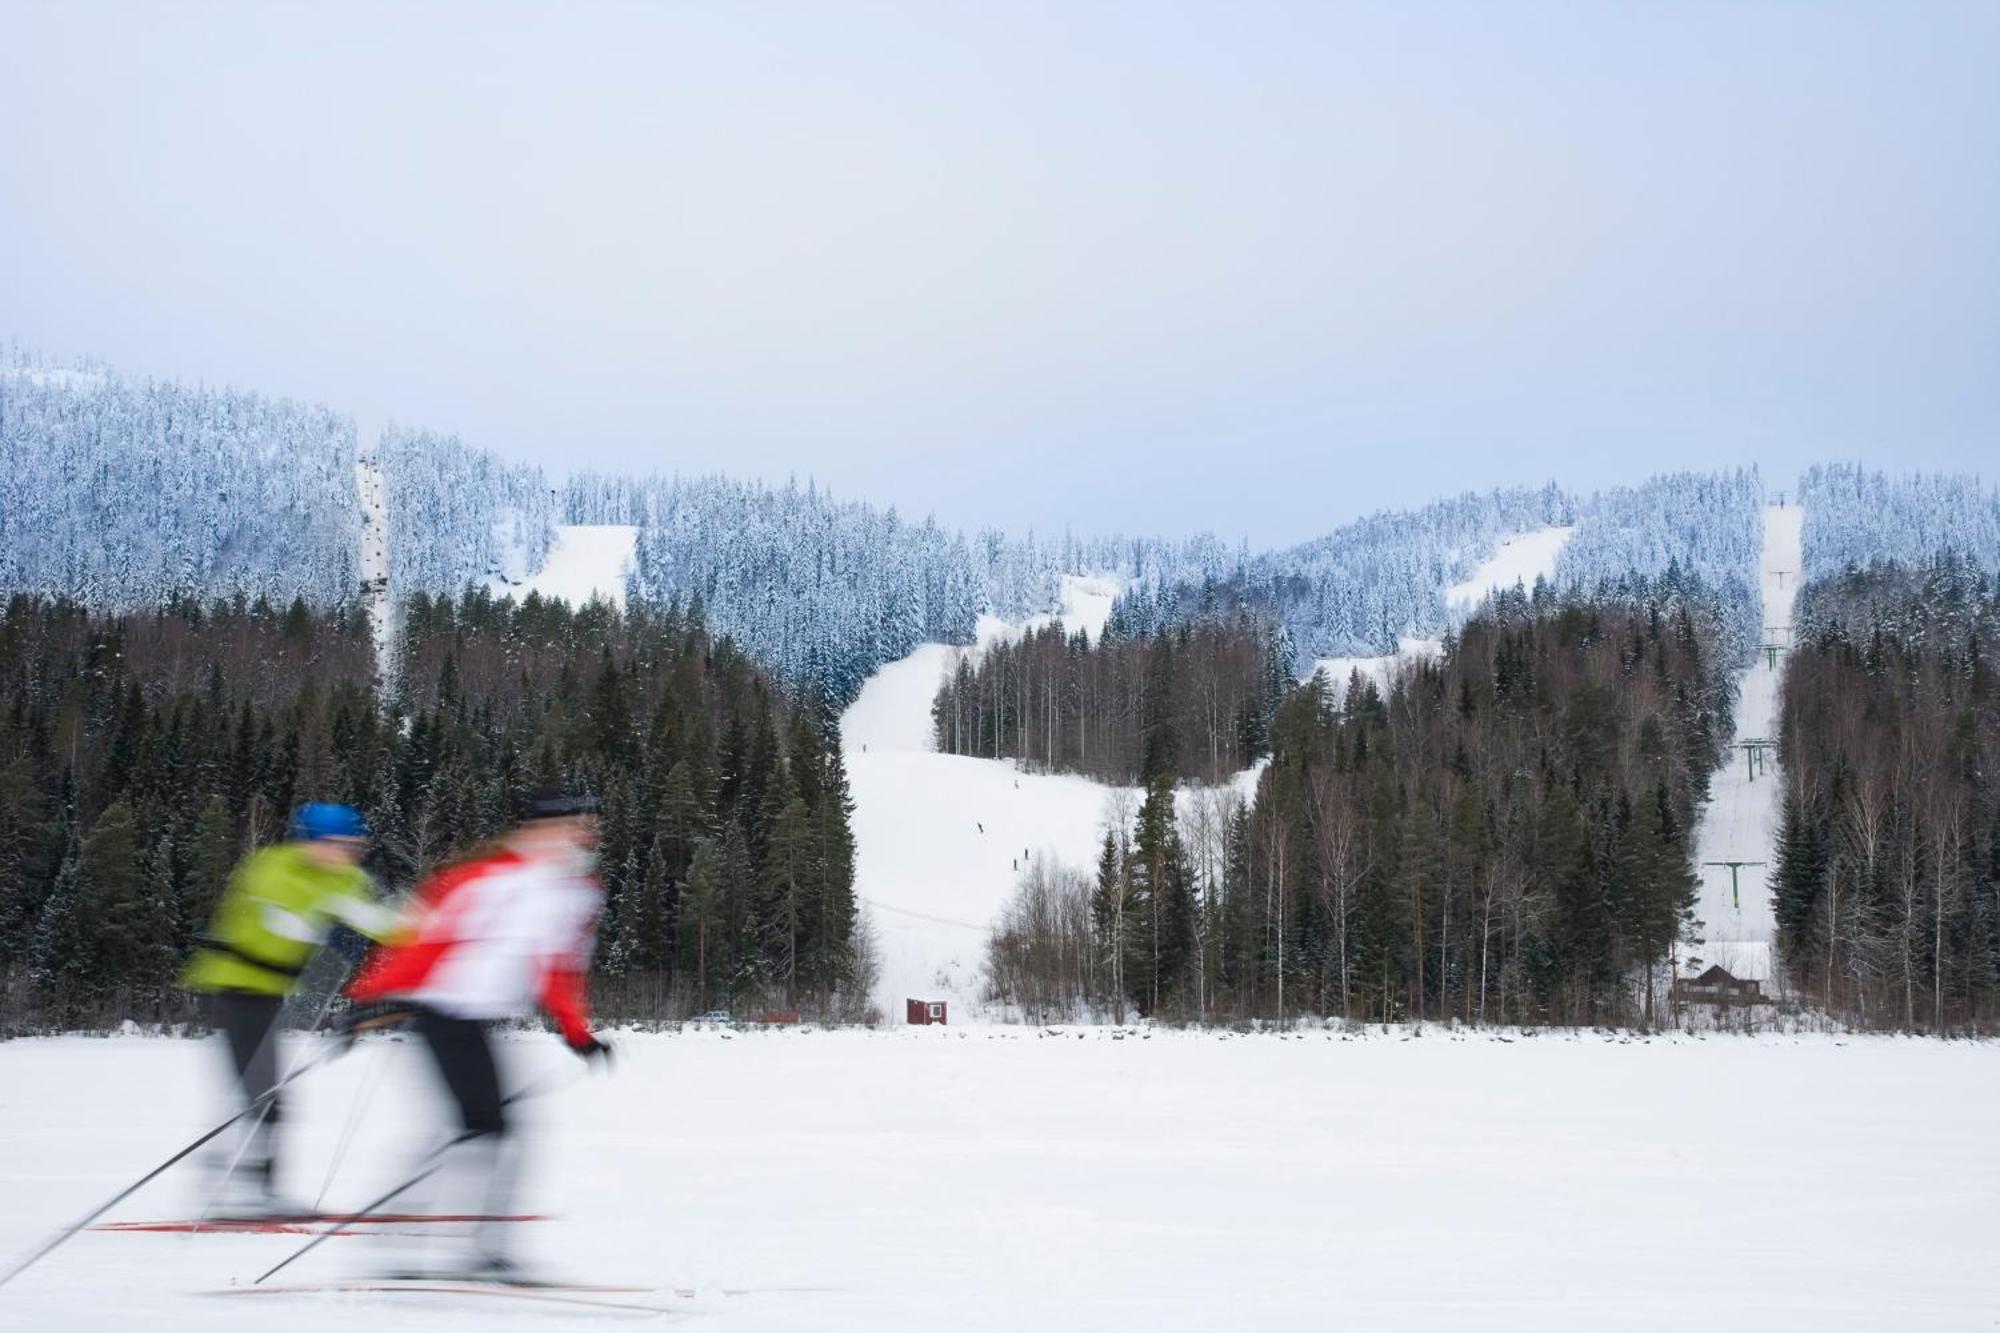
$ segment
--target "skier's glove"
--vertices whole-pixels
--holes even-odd
[[[592,1034],[586,1034],[579,1039],[568,1041],[569,1049],[588,1063],[597,1061],[608,1071],[611,1066],[613,1054],[613,1047]]]

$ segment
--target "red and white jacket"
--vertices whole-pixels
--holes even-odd
[[[577,1044],[590,1037],[585,983],[604,894],[595,879],[580,863],[524,857],[507,849],[441,871],[419,888],[414,939],[379,951],[348,990],[357,1002],[402,998],[452,1017],[474,1020],[522,1019],[541,1009],[557,1021],[566,1039]]]

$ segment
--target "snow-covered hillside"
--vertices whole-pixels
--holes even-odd
[[[1014,763],[940,754],[934,748],[931,706],[939,686],[963,656],[1022,633],[1025,626],[981,619],[979,643],[969,649],[929,643],[872,675],[841,720],[842,746],[853,798],[858,892],[876,934],[882,965],[875,998],[891,1021],[900,1021],[905,998],[946,1000],[955,1014],[970,1016],[982,1003],[984,947],[993,919],[1014,892],[1027,859],[1045,856],[1076,867],[1094,866],[1116,790],[1079,776],[1022,772]],[[1065,580],[1064,621],[1099,635],[1117,589],[1106,581],[1071,578]]]
[[[971,1016],[982,1004],[984,953],[988,931],[1030,863],[1045,858],[1082,870],[1094,870],[1106,828],[1121,805],[1128,820],[1138,807],[1140,794],[1073,775],[1026,772],[1012,762],[946,755],[935,752],[930,708],[940,684],[966,654],[1020,634],[1025,627],[987,617],[980,621],[980,642],[969,649],[928,643],[872,675],[841,720],[842,743],[854,804],[857,889],[877,937],[883,966],[875,998],[893,1023],[908,997],[948,1001],[954,1015]],[[1111,580],[1070,576],[1064,579],[1063,624],[1099,636],[1118,588]],[[1260,766],[1238,776],[1231,787],[1246,800],[1253,795]]]
[[[1494,593],[1520,587],[1531,592],[1538,579],[1553,580],[1561,552],[1575,531],[1574,525],[1548,527],[1503,538],[1495,553],[1478,567],[1467,580],[1448,587],[1444,594],[1446,605],[1453,610],[1472,610]]]
[[[1739,676],[1732,757],[1712,779],[1711,797],[1697,833],[1695,858],[1701,883],[1698,911],[1707,945],[1685,961],[1684,970],[1720,963],[1740,978],[1770,981],[1774,918],[1767,881],[1773,861],[1782,790],[1776,747],[1753,753],[1741,748],[1748,742],[1776,742],[1783,654],[1762,655]],[[1764,508],[1760,584],[1765,642],[1780,645],[1788,644],[1802,561],[1803,510],[1797,504]],[[1732,871],[1724,862],[1751,863]]]
[[[628,577],[632,571],[637,529],[634,525],[558,525],[553,546],[539,569],[521,581],[496,580],[495,589],[519,597],[538,592],[544,599],[560,599],[579,607],[596,597],[622,606],[625,600]]]
[[[1017,1333],[1381,1330],[1991,1329],[2000,1291],[1987,1237],[1996,1186],[1990,1109],[2000,1097],[2000,1063],[1984,1043],[1806,1037],[1630,1041],[1594,1034],[1301,1037],[948,1029],[622,1036],[611,1076],[589,1076],[546,1034],[506,1043],[514,1085],[549,1074],[564,1086],[515,1110],[529,1130],[531,1175],[521,1203],[552,1220],[520,1225],[521,1253],[558,1275],[664,1287],[656,1297],[714,1333]],[[298,1236],[85,1233],[0,1293],[0,1328],[88,1333],[412,1333],[682,1325],[500,1298],[399,1295],[198,1295],[247,1281],[301,1243]],[[0,1263],[188,1142],[208,1121],[223,1057],[204,1043],[116,1038],[0,1042]],[[327,1202],[352,1207],[387,1189],[445,1123],[419,1050],[374,1038],[301,1083],[286,1109],[293,1192],[317,1192],[363,1085],[375,1085]],[[280,1276],[312,1283],[411,1260],[386,1241],[336,1237]],[[183,1167],[118,1210],[122,1220],[186,1215],[197,1175]]]
[[[1436,657],[1442,650],[1441,640],[1405,637],[1399,641],[1398,650],[1395,654],[1320,658],[1308,663],[1300,678],[1308,679],[1316,672],[1324,673],[1337,697],[1343,697],[1352,676],[1357,671],[1366,679],[1373,682],[1378,689],[1386,692],[1391,675],[1398,664],[1419,658]]]
[[[1547,527],[1502,538],[1493,554],[1479,565],[1468,579],[1444,589],[1446,606],[1461,614],[1476,610],[1491,594],[1520,587],[1531,591],[1537,579],[1553,579],[1559,556],[1576,529],[1573,525]],[[1397,653],[1371,656],[1337,656],[1316,659],[1306,664],[1301,678],[1308,678],[1315,672],[1324,672],[1336,692],[1344,692],[1353,673],[1357,671],[1384,690],[1397,663],[1419,657],[1436,657],[1443,647],[1439,639],[1405,637],[1399,640]]]
[[[360,559],[364,605],[368,613],[375,652],[377,684],[387,689],[394,669],[395,606],[391,583],[390,534],[384,481],[377,453],[377,436],[367,425],[359,425],[355,478],[361,508]]]

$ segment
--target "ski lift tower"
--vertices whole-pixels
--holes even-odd
[[[1794,628],[1791,624],[1767,626],[1766,631],[1767,641],[1759,645],[1758,650],[1765,656],[1769,670],[1775,672],[1778,668],[1778,655],[1790,651],[1792,644]]]
[[[1739,871],[1743,868],[1761,867],[1767,864],[1761,861],[1711,861],[1702,863],[1709,867],[1728,867],[1731,871],[1732,893],[1732,907],[1737,910],[1741,909],[1740,896]]]
[[[1765,767],[1765,754],[1775,748],[1775,741],[1763,738],[1749,738],[1737,743],[1737,747],[1744,750],[1746,757],[1746,766],[1747,780],[1753,782]]]

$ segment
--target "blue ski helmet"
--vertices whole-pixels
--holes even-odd
[[[353,807],[343,804],[314,802],[301,805],[294,814],[292,822],[292,836],[301,841],[333,838],[364,838],[367,832],[365,821],[360,812]]]

